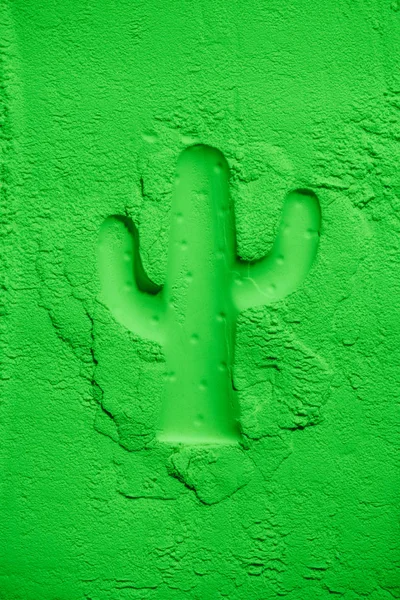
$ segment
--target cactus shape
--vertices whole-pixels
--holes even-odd
[[[240,311],[259,305],[271,305],[297,289],[309,271],[317,252],[321,217],[318,199],[312,191],[298,190],[289,193],[285,201],[280,225],[271,253],[259,260],[247,262],[237,258],[234,215],[229,196],[229,168],[221,152],[209,146],[197,145],[186,148],[179,157],[172,201],[166,281],[163,287],[155,285],[146,274],[140,258],[138,230],[129,218],[117,216],[109,217],[101,227],[98,251],[98,259],[102,300],[121,324],[137,335],[155,340],[162,345],[166,361],[166,378],[165,393],[158,431],[158,439],[166,443],[209,444],[234,444],[240,440],[239,409],[232,377],[236,319]]]

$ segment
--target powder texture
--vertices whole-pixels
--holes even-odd
[[[2,265],[0,275],[0,418],[3,473],[1,511],[0,599],[9,600],[273,600],[323,600],[333,596],[348,600],[400,598],[399,557],[399,396],[400,374],[400,4],[398,0],[268,1],[74,0],[3,0],[0,7],[0,241]],[[227,162],[238,257],[250,263],[273,251],[289,192],[308,189],[318,200],[322,213],[318,250],[302,282],[276,301],[249,307],[236,314],[232,380],[240,431],[239,444],[167,444],[156,438],[164,403],[169,364],[163,343],[121,323],[104,300],[104,284],[99,266],[99,239],[109,218],[136,225],[144,271],[156,288],[168,285],[171,211],[179,156],[194,144],[216,149]]]

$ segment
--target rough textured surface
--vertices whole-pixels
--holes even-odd
[[[398,429],[400,269],[400,75],[400,5],[398,1],[335,2],[164,2],[3,1],[0,14],[1,180],[1,427],[3,471],[1,523],[0,598],[11,600],[165,600],[218,598],[262,600],[279,597],[309,600],[328,598],[387,600],[400,597],[398,529]],[[222,151],[231,171],[230,192],[234,200],[239,254],[248,261],[265,255],[272,246],[286,192],[300,187],[316,191],[324,216],[317,260],[301,288],[272,307],[250,309],[239,316],[234,371],[244,442],[243,449],[170,448],[153,440],[163,394],[164,357],[158,344],[135,336],[118,324],[98,299],[100,285],[95,257],[100,227],[106,218],[117,213],[132,218],[140,230],[144,268],[157,285],[165,282],[169,217],[175,168],[182,149],[196,142]]]

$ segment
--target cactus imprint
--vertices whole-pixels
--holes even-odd
[[[138,232],[131,220],[118,216],[108,218],[102,225],[98,249],[99,270],[102,287],[102,299],[119,322],[137,335],[155,340],[162,345],[167,365],[165,394],[157,439],[169,443],[206,444],[227,444],[239,442],[240,437],[239,409],[232,381],[232,373],[236,319],[239,312],[253,306],[272,304],[294,291],[303,281],[313,262],[318,246],[321,217],[318,199],[313,192],[305,190],[292,191],[286,196],[281,222],[273,248],[265,258],[252,262],[246,262],[237,257],[234,216],[229,196],[229,168],[222,154],[216,149],[201,144],[185,149],[179,158],[172,203],[166,283],[163,287],[156,286],[146,275],[140,259]]]

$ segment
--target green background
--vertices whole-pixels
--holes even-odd
[[[400,324],[400,5],[399,1],[222,1],[2,0],[0,17],[1,169],[1,444],[2,448],[0,598],[6,600],[165,600],[196,599],[264,600],[280,597],[299,600],[331,598],[385,600],[400,597],[398,537]],[[228,451],[169,447],[154,442],[154,430],[162,399],[165,362],[158,345],[134,336],[117,323],[98,299],[100,286],[96,258],[100,226],[113,213],[131,217],[140,229],[143,263],[151,279],[162,285],[166,274],[171,193],[178,156],[193,142],[219,148],[229,164],[240,257],[257,259],[271,250],[286,193],[295,187],[315,190],[322,207],[322,232],[316,261],[302,287],[272,307],[246,310],[239,318],[234,375],[246,448]]]

